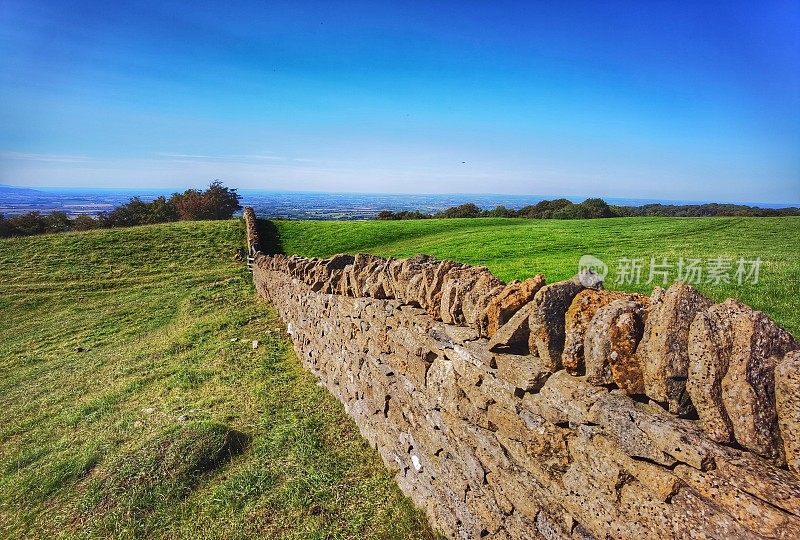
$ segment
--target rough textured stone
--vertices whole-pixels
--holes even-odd
[[[627,394],[644,394],[644,384],[642,370],[635,352],[643,332],[646,309],[644,304],[631,300],[621,299],[613,301],[597,310],[586,331],[584,349],[587,379],[590,383],[602,385],[614,383]]]
[[[637,295],[630,295],[624,292],[590,289],[585,289],[576,295],[565,315],[565,343],[562,358],[562,366],[574,375],[584,375],[584,342],[586,331],[593,317],[600,308],[616,300],[625,298],[634,299]]]
[[[782,460],[778,436],[773,373],[776,362],[786,352],[798,347],[791,336],[764,315],[734,300],[729,300],[696,315],[690,331],[690,367],[687,388],[694,402],[703,428],[714,441],[725,442],[734,440],[743,446],[769,459]]]
[[[571,312],[582,325],[587,319],[598,327],[584,353],[591,357],[585,377],[554,369],[553,356],[539,356],[545,338],[528,351],[531,315],[543,303],[527,302],[487,340],[471,318],[487,298],[482,317],[501,293],[484,271],[421,257],[409,262],[366,256],[312,260],[255,253],[252,267],[257,292],[270,300],[285,322],[299,359],[341,403],[404,491],[446,537],[514,539],[543,538],[597,539],[602,538],[678,539],[689,538],[795,538],[800,536],[800,478],[796,468],[799,353],[778,354],[792,345],[770,320],[744,306],[703,308],[688,333],[699,341],[687,349],[689,386],[704,380],[720,386],[716,407],[725,412],[731,406],[725,395],[739,395],[736,424],[731,416],[731,432],[753,434],[753,439],[779,429],[790,469],[776,467],[777,460],[751,442],[733,447],[714,442],[702,422],[704,408],[698,405],[701,421],[679,418],[658,404],[627,396],[635,384],[614,371],[613,352],[622,351],[629,360],[643,306],[627,297],[607,303],[586,318]],[[662,322],[691,311],[673,297],[677,294],[656,289],[651,297],[661,310],[671,302],[673,314],[660,313]],[[769,408],[770,375],[775,381],[772,421],[763,412]],[[438,321],[444,302],[455,325]],[[608,374],[618,389],[592,384],[607,381]],[[664,357],[660,373],[673,376]],[[602,359],[591,356],[596,346],[605,351]],[[705,342],[720,346],[719,350],[700,347]],[[718,333],[708,322],[730,329]],[[555,313],[562,302],[549,299]],[[429,304],[439,294],[436,309]]]
[[[743,446],[769,459],[780,460],[774,390],[774,369],[779,357],[798,346],[791,336],[762,313],[745,307],[733,319],[733,340],[728,369],[722,380],[722,400],[732,424],[736,441]]]
[[[800,350],[786,354],[784,358],[777,366],[775,370],[775,393],[778,422],[786,461],[789,469],[800,474]]]
[[[539,393],[524,396],[522,405],[531,412],[557,424],[567,422],[577,425],[588,423],[590,409],[599,398],[607,393],[607,390],[587,383],[584,378],[571,377],[566,371],[559,371],[549,377]]]
[[[545,284],[544,276],[538,275],[521,282],[515,281],[505,286],[502,291],[492,298],[485,311],[482,324],[483,334],[489,337],[493,337],[500,327],[507,323],[516,312],[533,299],[535,295]]]
[[[462,311],[465,324],[470,327],[477,329],[483,335],[485,335],[484,326],[485,312],[488,306],[497,295],[501,293],[505,286],[504,282],[493,276],[488,270],[481,274],[464,296],[462,307]]]
[[[653,296],[642,339],[637,350],[637,355],[643,370],[644,382],[646,395],[652,399],[665,404],[672,413],[683,415],[691,414],[693,410],[686,388],[686,380],[688,376],[688,336],[690,326],[696,314],[710,306],[711,302],[687,284],[680,282],[670,287],[667,291]]]
[[[501,326],[489,340],[488,345],[491,350],[505,350],[512,351],[519,354],[528,354],[528,349],[530,332],[529,321],[531,314],[535,308],[535,304],[531,302],[523,307],[512,316],[510,320]]]
[[[497,366],[497,378],[511,385],[516,389],[520,389],[526,392],[538,391],[544,384],[551,373],[542,363],[537,357],[514,355],[498,354],[494,356],[494,360]]]
[[[540,357],[547,363],[552,370],[560,369],[565,337],[565,314],[576,295],[586,287],[581,282],[592,282],[583,276],[577,276],[572,279],[543,286],[536,294],[532,302],[533,306],[529,319],[529,349],[531,353]],[[597,282],[595,287],[600,288],[603,282]],[[590,275],[585,270],[583,274]]]
[[[425,308],[432,317],[436,318],[440,318],[442,287],[445,277],[450,270],[457,268],[462,268],[465,266],[451,261],[445,260],[434,264],[426,265],[423,270],[425,286]]]
[[[730,300],[722,304],[711,306],[708,310],[698,313],[690,327],[688,347],[689,361],[687,390],[699,417],[701,425],[710,438],[718,442],[730,442],[733,437],[733,426],[722,402],[722,380],[728,369],[733,339],[732,330],[732,320],[735,313],[739,311],[741,305]]]
[[[487,272],[485,268],[473,267],[457,268],[452,269],[444,276],[441,290],[440,311],[440,316],[442,321],[449,324],[457,324],[462,325],[466,322],[463,311],[464,300],[467,294],[478,280],[482,276]]]

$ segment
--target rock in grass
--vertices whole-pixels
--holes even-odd
[[[171,426],[145,441],[132,450],[123,453],[106,466],[93,490],[94,502],[102,508],[124,507],[136,512],[144,512],[166,500],[178,500],[186,496],[205,475],[209,474],[242,452],[249,444],[249,437],[220,423],[205,421],[191,421]]]

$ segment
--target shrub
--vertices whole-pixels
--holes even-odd
[[[72,229],[78,231],[83,231],[93,229],[99,227],[99,221],[87,215],[80,215],[72,220]]]
[[[10,221],[0,212],[0,238],[5,237],[11,237],[14,233],[14,228]]]
[[[47,232],[48,224],[47,217],[36,211],[26,213],[11,217],[9,221],[13,229],[15,234],[27,236],[28,235],[41,234]]]
[[[46,226],[46,231],[51,233],[58,232],[70,231],[72,223],[66,213],[61,211],[55,211],[45,216]]]
[[[169,201],[175,208],[180,220],[207,220],[230,219],[236,211],[242,209],[239,203],[240,197],[236,190],[224,186],[219,180],[214,180],[204,192],[193,189],[188,190],[181,194],[173,194]]]
[[[517,211],[510,209],[502,205],[498,205],[492,210],[487,211],[482,214],[488,217],[504,217],[508,218],[513,217],[517,217],[518,214]]]
[[[524,207],[519,210],[519,216],[534,219],[549,219],[553,218],[555,213],[565,210],[575,205],[571,201],[561,198],[563,199],[548,200],[544,200],[534,205]]]
[[[473,218],[481,216],[481,211],[479,207],[473,203],[466,203],[461,205],[449,208],[440,213],[438,217],[449,218]]]

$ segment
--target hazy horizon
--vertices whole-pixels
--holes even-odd
[[[267,5],[244,2],[189,8],[178,2],[97,3],[10,0],[0,14],[0,183],[31,187],[183,189],[219,178],[240,189],[383,194],[545,194],[630,199],[798,204],[800,192],[800,3],[705,2],[679,5],[626,2],[384,4],[360,3],[273,2]]]
[[[479,202],[483,199],[500,199],[506,197],[517,200],[529,200],[531,205],[539,200],[565,198],[575,202],[580,202],[588,198],[599,197],[595,194],[565,195],[554,193],[514,193],[492,192],[477,193],[463,192],[442,192],[438,193],[404,192],[328,191],[302,190],[287,190],[264,188],[239,188],[230,185],[243,196],[244,204],[247,204],[247,195],[298,195],[366,196],[378,199],[395,197],[400,198],[418,198],[422,200],[429,198],[463,198],[463,202]],[[107,193],[124,195],[129,197],[138,196],[147,199],[152,196],[166,195],[191,189],[204,189],[206,184],[196,184],[174,187],[135,188],[131,187],[41,186],[23,186],[0,183],[0,188],[29,189],[45,193],[81,195],[94,193],[101,194]],[[748,205],[766,208],[800,207],[800,201],[793,202],[745,201],[690,199],[639,198],[621,197],[601,197],[610,204],[636,206],[656,203],[670,205],[694,205],[714,203]],[[470,200],[469,197],[475,197],[476,201]]]

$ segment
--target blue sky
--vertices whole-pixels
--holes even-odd
[[[0,6],[0,183],[35,186],[198,187],[217,177],[241,188],[336,191],[505,193],[800,203],[800,2],[384,2],[47,2],[4,0]]]

